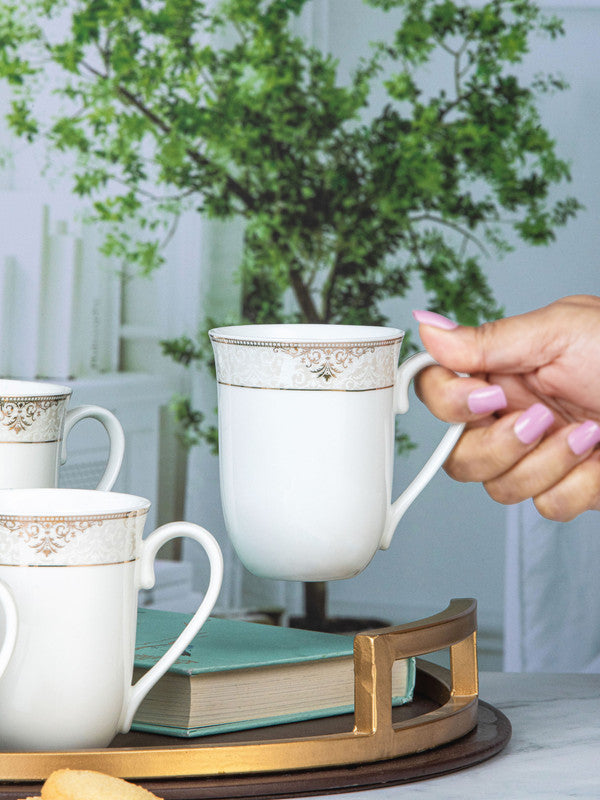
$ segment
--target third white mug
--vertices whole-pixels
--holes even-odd
[[[106,430],[109,438],[110,450],[106,468],[96,489],[110,490],[117,479],[124,455],[124,436],[122,428],[116,417],[109,410],[93,405],[84,405],[68,410],[68,404],[72,390],[66,386],[43,382],[0,379],[0,488],[32,488],[57,486],[59,465],[66,461],[66,446],[68,434],[75,424],[84,418],[93,418],[100,422]]]

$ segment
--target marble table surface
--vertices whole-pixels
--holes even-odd
[[[379,789],[334,795],[339,800],[416,800],[432,798],[439,800],[522,800],[576,798],[600,800],[600,675],[526,674],[481,672],[479,697],[502,710],[512,724],[512,737],[502,752],[483,763],[458,772],[422,781]]]

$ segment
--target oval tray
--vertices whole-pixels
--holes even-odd
[[[196,778],[189,777],[134,781],[166,800],[219,800],[223,798],[271,798],[315,795],[377,788],[414,782],[464,769],[482,762],[494,756],[504,748],[511,736],[511,725],[505,715],[490,704],[479,701],[477,727],[458,740],[422,753],[381,761],[362,764],[313,770],[238,776],[215,776]],[[254,731],[255,737],[302,736],[333,732],[344,729],[351,721],[351,715],[342,716],[266,728]],[[117,737],[112,747],[138,748],[173,745],[173,740],[167,737],[133,733]],[[15,800],[39,793],[41,783],[20,783],[0,784],[0,800]],[[432,701],[417,693],[411,706],[413,715],[421,714],[433,706]],[[240,742],[240,734],[229,734],[210,738],[214,743],[235,737]],[[406,719],[408,707],[398,707],[394,716]]]
[[[187,740],[141,733],[118,736],[109,748],[61,752],[0,752],[0,798],[20,798],[35,791],[35,784],[60,767],[99,770],[157,788],[158,795],[167,798],[186,798],[318,793],[323,790],[373,785],[374,776],[385,776],[385,782],[403,782],[476,763],[497,753],[510,738],[510,725],[504,716],[486,704],[479,704],[476,653],[476,605],[474,600],[453,600],[445,611],[419,622],[356,635],[354,642],[355,714]],[[451,671],[418,658],[414,701],[391,709],[391,667],[395,660],[449,647]],[[341,775],[347,776],[342,787]],[[492,723],[493,730],[483,728]]]

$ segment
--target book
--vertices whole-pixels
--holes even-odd
[[[195,737],[353,712],[354,701],[353,636],[316,632],[232,619],[210,617],[187,649],[144,698],[134,718],[132,729],[183,737]],[[138,611],[137,635],[134,668],[134,681],[157,661],[181,632],[190,615],[141,607]],[[415,675],[415,659],[406,659],[395,662],[392,677],[392,702],[397,705],[412,700]]]

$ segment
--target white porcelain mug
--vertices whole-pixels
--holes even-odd
[[[68,434],[77,422],[86,418],[96,419],[104,426],[109,437],[110,450],[106,469],[96,489],[110,490],[117,479],[124,455],[124,436],[122,427],[116,417],[109,410],[93,405],[83,405],[67,411],[68,404],[72,391],[69,387],[45,382],[0,379],[0,488],[18,488],[53,487],[57,486],[59,465],[66,462],[66,445]]]
[[[401,517],[449,455],[465,426],[452,424],[425,465],[396,501],[391,501],[395,443],[395,415],[408,411],[408,384],[419,371],[435,362],[428,353],[420,353],[397,366],[404,331],[385,327],[291,324],[233,326],[213,329],[209,333],[215,355],[218,390],[220,480],[221,497],[228,534],[241,561],[252,572],[262,577],[307,581],[323,581],[352,577],[366,567],[378,549],[387,549]]]
[[[175,522],[164,525],[142,540],[145,519],[150,501],[127,494],[89,490],[41,488],[0,490],[0,578],[14,598],[18,617],[15,649],[0,682],[0,749],[7,751],[63,750],[107,746],[117,732],[126,732],[142,699],[197,634],[216,602],[222,581],[223,561],[217,541],[204,529],[191,523]],[[164,656],[132,687],[138,589],[153,587],[155,554],[168,541],[180,535],[195,539],[206,551],[210,565],[209,585],[197,612]]]

